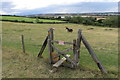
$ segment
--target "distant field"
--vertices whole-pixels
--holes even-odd
[[[3,69],[3,77],[6,78],[117,78],[118,76],[118,29],[116,28],[101,27],[95,26],[86,26],[78,24],[35,24],[25,23],[5,22],[3,20],[2,25],[2,37],[3,61],[2,65]],[[58,68],[58,72],[52,74],[49,72],[50,68],[50,64],[47,64],[48,60],[48,47],[43,54],[44,59],[39,59],[36,57],[48,32],[47,32],[49,28],[55,28],[54,33],[55,37],[55,40],[59,40],[71,42],[77,37],[77,31],[79,28],[82,29],[83,34],[95,52],[101,62],[105,68],[108,72],[108,74],[106,75],[102,75],[95,63],[93,61],[90,55],[86,49],[83,45],[83,43],[81,47],[80,64],[78,68],[74,70],[75,69],[71,69],[64,67],[62,67]],[[29,55],[25,55],[23,52],[22,54],[21,41],[21,37],[22,33],[24,35],[26,52]],[[54,44],[61,50],[63,50],[70,47],[69,45],[58,45]],[[73,28],[73,33],[69,33],[65,31],[65,26],[72,28]],[[94,28],[90,31],[89,28]],[[72,51],[69,53],[68,54],[72,54]]]
[[[6,20],[15,21],[19,21],[32,22],[36,21],[36,18],[30,18],[24,17],[20,17],[8,16],[0,16],[0,20]],[[38,19],[39,21],[37,22],[64,22],[66,21],[53,20],[42,19]]]

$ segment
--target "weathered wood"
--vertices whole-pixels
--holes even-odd
[[[80,48],[82,36],[81,35],[82,30],[80,29],[79,28],[78,33],[77,44],[76,43],[77,47],[77,50],[76,48],[77,52],[77,59],[76,57],[77,64],[79,62],[80,54]]]
[[[91,47],[84,36],[81,34],[82,36],[82,41],[85,46],[89,52],[95,62],[100,70],[102,71],[100,72],[107,73],[107,72],[104,68],[101,63],[98,59],[96,55]]]
[[[74,47],[72,47],[67,49],[61,52],[66,53],[74,49],[72,48]]]
[[[51,65],[53,61],[52,57],[52,54],[51,43],[50,39],[48,39],[48,50],[50,59],[50,63]]]
[[[73,43],[69,42],[64,42],[64,44],[71,45],[73,45]],[[59,41],[54,40],[51,42],[59,44]]]
[[[77,50],[76,40],[73,40],[73,52],[74,56],[74,60],[77,64],[77,57],[78,59]]]
[[[72,69],[76,67],[71,64],[67,63],[63,63],[62,66],[70,68],[72,68]]]
[[[58,67],[67,59],[64,57],[62,58],[57,62],[52,66],[54,67]],[[65,55],[68,57],[70,57],[70,55]]]
[[[71,48],[69,48],[63,51],[60,52],[64,53],[69,52],[69,51],[73,50],[72,46]],[[59,55],[61,54],[57,54],[57,55],[53,57],[53,58],[61,56]]]
[[[75,66],[76,66],[76,63],[71,59],[64,54],[66,53],[61,52],[59,49],[52,45],[52,46],[59,54],[63,56],[70,62]]]
[[[24,35],[21,35],[22,43],[23,54],[24,52],[25,54],[25,48],[24,39]]]
[[[51,28],[50,28],[49,32],[49,36],[51,41],[51,44],[54,45],[52,41],[54,40],[54,36],[53,31],[55,29]],[[54,51],[54,50],[51,46],[52,52]]]
[[[50,46],[54,44],[51,42],[53,39],[53,29],[51,27],[48,32],[48,47],[49,51],[48,49],[50,58],[50,64],[54,63],[53,62],[52,54],[53,52],[54,51],[52,46]]]
[[[48,36],[47,36],[43,44],[41,49],[40,50],[39,55],[38,53],[38,57],[41,57],[43,52],[46,47],[48,39]]]

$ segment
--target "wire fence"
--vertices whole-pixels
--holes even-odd
[[[11,35],[12,36],[3,35],[2,40],[2,45],[3,47],[7,46],[9,48],[15,48],[17,51],[17,49],[22,51],[24,53],[33,53],[37,54],[40,48],[42,43],[41,42],[40,40],[42,39],[37,39],[30,36],[22,35],[13,35],[15,36]]]

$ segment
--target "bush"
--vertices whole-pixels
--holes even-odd
[[[118,16],[112,16],[110,17],[109,17],[105,20],[103,20],[103,24],[106,26],[113,27],[118,27]]]

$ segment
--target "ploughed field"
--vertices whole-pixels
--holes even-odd
[[[5,22],[3,20],[2,25],[2,54],[3,58],[2,63],[2,73],[4,78],[104,78],[116,78],[118,75],[118,29],[116,28],[101,27],[95,26],[88,26],[77,24],[37,24],[25,23]],[[51,68],[49,64],[48,65],[49,60],[48,53],[48,45],[46,48],[43,54],[43,58],[42,59],[38,58],[37,57],[39,51],[48,33],[48,28],[55,28],[54,33],[54,39],[63,41],[72,42],[74,38],[75,40],[77,37],[77,33],[78,29],[82,29],[82,32],[98,57],[102,64],[105,68],[107,70],[108,74],[104,75],[102,74],[86,49],[83,44],[81,44],[81,48],[80,61],[79,67],[76,69],[72,69],[64,67],[59,67],[57,72],[53,73],[48,72]],[[22,51],[21,40],[21,35],[24,35],[25,43],[26,54],[25,55]],[[54,44],[61,50],[63,50],[68,48],[72,46],[66,45],[60,45]],[[65,28],[65,26],[66,26],[73,29],[72,33],[67,32]],[[72,54],[72,51],[68,53],[68,54]]]

